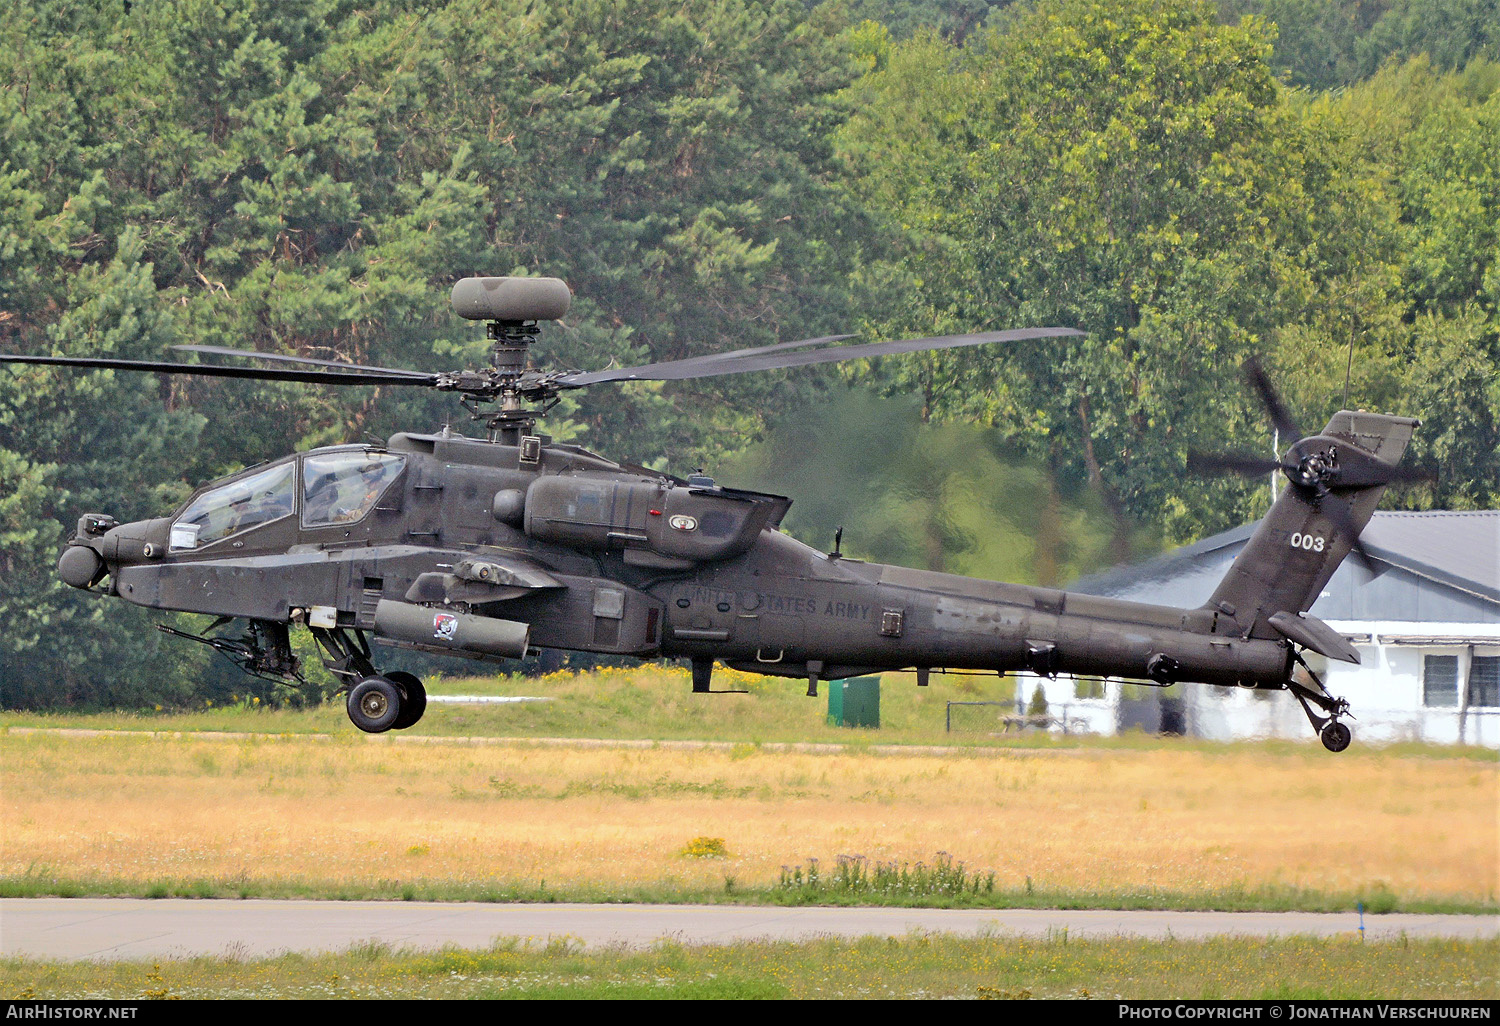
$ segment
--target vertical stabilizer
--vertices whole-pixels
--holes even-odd
[[[1301,613],[1309,609],[1350,550],[1376,508],[1386,486],[1375,467],[1384,464],[1388,469],[1399,461],[1419,423],[1415,419],[1363,412],[1341,411],[1333,416],[1322,434],[1296,442],[1286,460],[1289,482],[1238,556],[1206,606],[1229,615],[1256,636],[1274,637],[1278,634],[1267,621],[1278,612]],[[1378,465],[1363,457],[1374,457]]]

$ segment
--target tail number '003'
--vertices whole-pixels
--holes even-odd
[[[1290,537],[1290,547],[1316,552],[1322,552],[1325,547],[1325,540],[1322,536],[1300,533],[1293,533]]]

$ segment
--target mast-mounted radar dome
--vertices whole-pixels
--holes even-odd
[[[571,291],[561,279],[546,277],[468,277],[457,281],[451,292],[451,307],[461,317],[472,320],[515,322],[559,320],[567,313],[571,302]]]

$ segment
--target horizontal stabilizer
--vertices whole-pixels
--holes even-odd
[[[1295,615],[1284,610],[1270,617],[1269,622],[1282,636],[1306,648],[1332,659],[1358,664],[1362,661],[1359,653],[1345,638],[1320,619],[1306,614]]]

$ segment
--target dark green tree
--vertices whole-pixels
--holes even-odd
[[[872,263],[861,272],[884,331],[941,331],[1042,323],[1070,324],[1088,331],[1086,338],[914,358],[898,380],[942,416],[983,417],[1066,481],[1089,481],[1119,519],[1123,553],[1133,519],[1162,522],[1171,537],[1187,538],[1254,513],[1260,494],[1184,479],[1186,451],[1218,448],[1236,433],[1272,442],[1262,416],[1246,401],[1238,367],[1245,355],[1274,349],[1279,331],[1324,305],[1343,283],[1377,273],[1388,240],[1372,251],[1337,223],[1362,209],[1363,165],[1321,148],[1338,133],[1287,103],[1268,63],[1270,34],[1257,23],[1221,27],[1205,3],[1164,2],[1068,2],[1038,6],[989,37],[986,47],[960,52],[930,35],[899,45],[855,88],[857,114],[839,137],[853,170],[849,187],[906,235],[898,259]]]
[[[0,569],[0,704],[132,705],[179,701],[190,693],[206,651],[161,659],[166,642],[144,611],[67,587],[56,579],[55,559],[78,517],[85,512],[105,512],[124,521],[152,516],[184,497],[185,489],[174,473],[189,457],[204,419],[193,413],[166,410],[158,383],[153,377],[104,371],[78,375],[30,367],[0,375],[0,534],[5,544]],[[24,336],[30,350],[64,355],[84,352],[134,358],[153,355],[173,329],[158,302],[138,234],[127,228],[109,261],[80,265],[60,293],[46,297],[62,315]],[[66,213],[51,224],[66,238],[90,226]]]
[[[1389,7],[1355,46],[1361,77],[1370,75],[1387,62],[1402,62],[1424,54],[1435,68],[1445,71],[1461,70],[1476,58],[1500,59],[1500,3],[1495,0],[1391,0]]]
[[[1348,84],[1361,76],[1360,42],[1389,7],[1388,0],[1219,0],[1220,16],[1231,24],[1247,16],[1262,18],[1275,28],[1275,41],[1271,63],[1290,85],[1320,90]]]
[[[1414,441],[1412,457],[1439,472],[1434,485],[1410,491],[1401,502],[1445,508],[1491,508],[1500,498],[1500,226],[1500,165],[1494,140],[1500,137],[1500,64],[1478,58],[1461,72],[1435,73],[1425,56],[1392,66],[1348,91],[1333,104],[1358,131],[1356,136],[1372,167],[1380,170],[1393,207],[1399,255],[1391,295],[1398,322],[1388,333],[1390,365],[1382,372],[1386,390],[1374,394],[1424,420]]]
[[[579,298],[563,329],[550,329],[538,355],[553,366],[602,367],[828,333],[848,326],[842,288],[866,228],[832,186],[829,132],[844,114],[836,97],[855,72],[847,59],[797,2],[634,4],[587,0],[540,6],[516,0],[459,0],[434,4],[180,0],[131,4],[22,0],[0,12],[0,193],[6,202],[0,217],[0,348],[171,358],[173,343],[218,345],[438,370],[482,361],[480,330],[447,312],[447,287],[462,274],[548,273],[567,279]],[[80,512],[97,509],[123,518],[162,514],[196,482],[293,449],[466,421],[448,397],[199,380],[5,371],[4,456],[7,565],[26,569],[8,614],[55,622],[55,609],[86,600],[52,585],[49,565]],[[625,457],[688,468],[760,431],[767,417],[816,392],[816,374],[598,390],[569,404],[549,427]],[[72,671],[138,679],[138,665],[60,654]],[[45,495],[51,526],[36,521]]]
[[[1495,0],[1217,0],[1221,19],[1233,23],[1247,16],[1262,18],[1275,29],[1276,40],[1271,63],[1290,85],[1321,91],[1351,85],[1376,73],[1385,63],[1399,64],[1423,54],[1432,66],[1443,71],[1461,70],[1476,58],[1500,59],[1500,7]]]
[[[870,21],[883,25],[896,39],[905,39],[922,31],[934,31],[955,45],[961,45],[979,33],[990,19],[1012,7],[1016,0],[829,0],[823,6],[829,14],[850,25]]]

